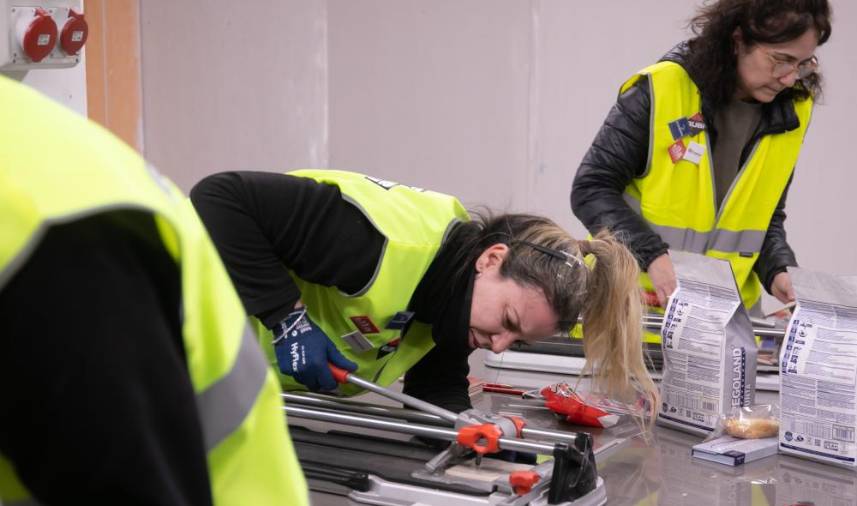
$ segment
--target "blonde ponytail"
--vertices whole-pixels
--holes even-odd
[[[582,314],[584,325],[584,350],[587,360],[586,371],[593,373],[595,389],[615,399],[635,403],[642,397],[645,408],[639,417],[644,429],[648,429],[658,403],[658,392],[645,366],[642,348],[642,307],[638,282],[639,268],[633,255],[609,233],[601,232],[591,241],[577,241],[549,218],[525,214],[507,214],[496,217],[477,217],[468,226],[473,228],[470,241],[465,249],[473,260],[487,247],[498,242],[509,245],[509,250],[500,269],[501,275],[525,286],[532,286],[541,290],[558,317],[558,331],[567,332]],[[590,254],[595,263],[587,261],[582,258]]]
[[[647,370],[642,348],[642,303],[638,283],[639,269],[636,259],[623,245],[607,232],[601,232],[591,240],[577,242],[582,255],[592,255],[594,259],[588,281],[586,302],[582,311],[584,339],[584,350],[587,361],[587,370],[592,373],[596,389],[613,398],[633,402],[642,398],[644,409],[641,413],[641,420],[645,429],[650,427],[659,402],[658,390]]]

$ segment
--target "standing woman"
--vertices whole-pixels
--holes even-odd
[[[454,197],[343,171],[309,170],[285,174],[254,172],[228,172],[207,177],[192,190],[191,199],[216,244],[249,314],[260,320],[260,340],[271,362],[279,368],[284,389],[332,390],[337,386],[327,366],[328,361],[386,386],[405,373],[404,392],[457,412],[471,407],[468,391],[468,355],[478,347],[500,353],[517,340],[529,340],[568,330],[580,313],[587,322],[586,351],[601,390],[614,396],[641,395],[654,404],[657,393],[644,365],[640,342],[641,303],[636,283],[639,270],[631,253],[608,235],[578,242],[547,218],[518,214],[472,219]],[[344,394],[358,393],[351,385],[342,385]]]
[[[616,105],[612,108],[575,176],[571,194],[572,211],[592,233],[606,228],[623,239],[645,272],[642,282],[662,306],[677,285],[667,248],[695,252],[730,261],[744,304],[749,309],[758,306],[762,286],[783,303],[795,299],[787,267],[798,265],[784,230],[786,194],[810,119],[814,99],[822,92],[816,51],[831,35],[831,10],[826,0],[721,0],[703,7],[691,23],[695,37],[672,48],[659,62],[636,73],[622,85]]]

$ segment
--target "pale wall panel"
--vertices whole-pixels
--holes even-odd
[[[142,5],[143,84],[146,155],[186,188],[205,174],[228,168],[286,168],[324,165],[362,171],[459,195],[467,204],[488,204],[500,210],[527,210],[548,214],[581,236],[584,229],[571,214],[568,195],[574,172],[615,98],[619,84],[634,71],[652,62],[684,37],[694,4],[683,0],[575,2],[562,0],[384,0],[246,1],[238,11],[222,0],[204,3],[152,0]],[[819,51],[828,85],[824,103],[817,108],[788,202],[787,231],[803,267],[838,273],[857,273],[857,240],[853,235],[857,201],[851,194],[857,185],[851,136],[857,105],[850,88],[857,77],[857,31],[857,8],[852,1],[835,0],[834,38]],[[232,35],[229,40],[211,36],[218,31]]]
[[[300,0],[206,1],[147,0],[141,3],[143,114],[146,157],[186,190],[206,174],[227,169],[280,169],[297,166],[327,165],[327,90],[325,2]]]
[[[382,176],[455,194],[470,204],[488,204],[501,209],[525,208],[527,120],[530,25],[528,3],[515,0],[439,1],[331,0],[329,4],[330,122],[330,150],[332,163],[337,167],[369,171]]]

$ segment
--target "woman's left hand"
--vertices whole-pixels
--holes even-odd
[[[776,274],[771,284],[771,294],[784,304],[795,300],[795,292],[788,272],[783,272]]]

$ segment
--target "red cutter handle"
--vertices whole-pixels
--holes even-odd
[[[329,363],[329,367],[332,373],[334,378],[339,384],[343,384],[348,383],[348,377],[350,373],[346,370]]]

